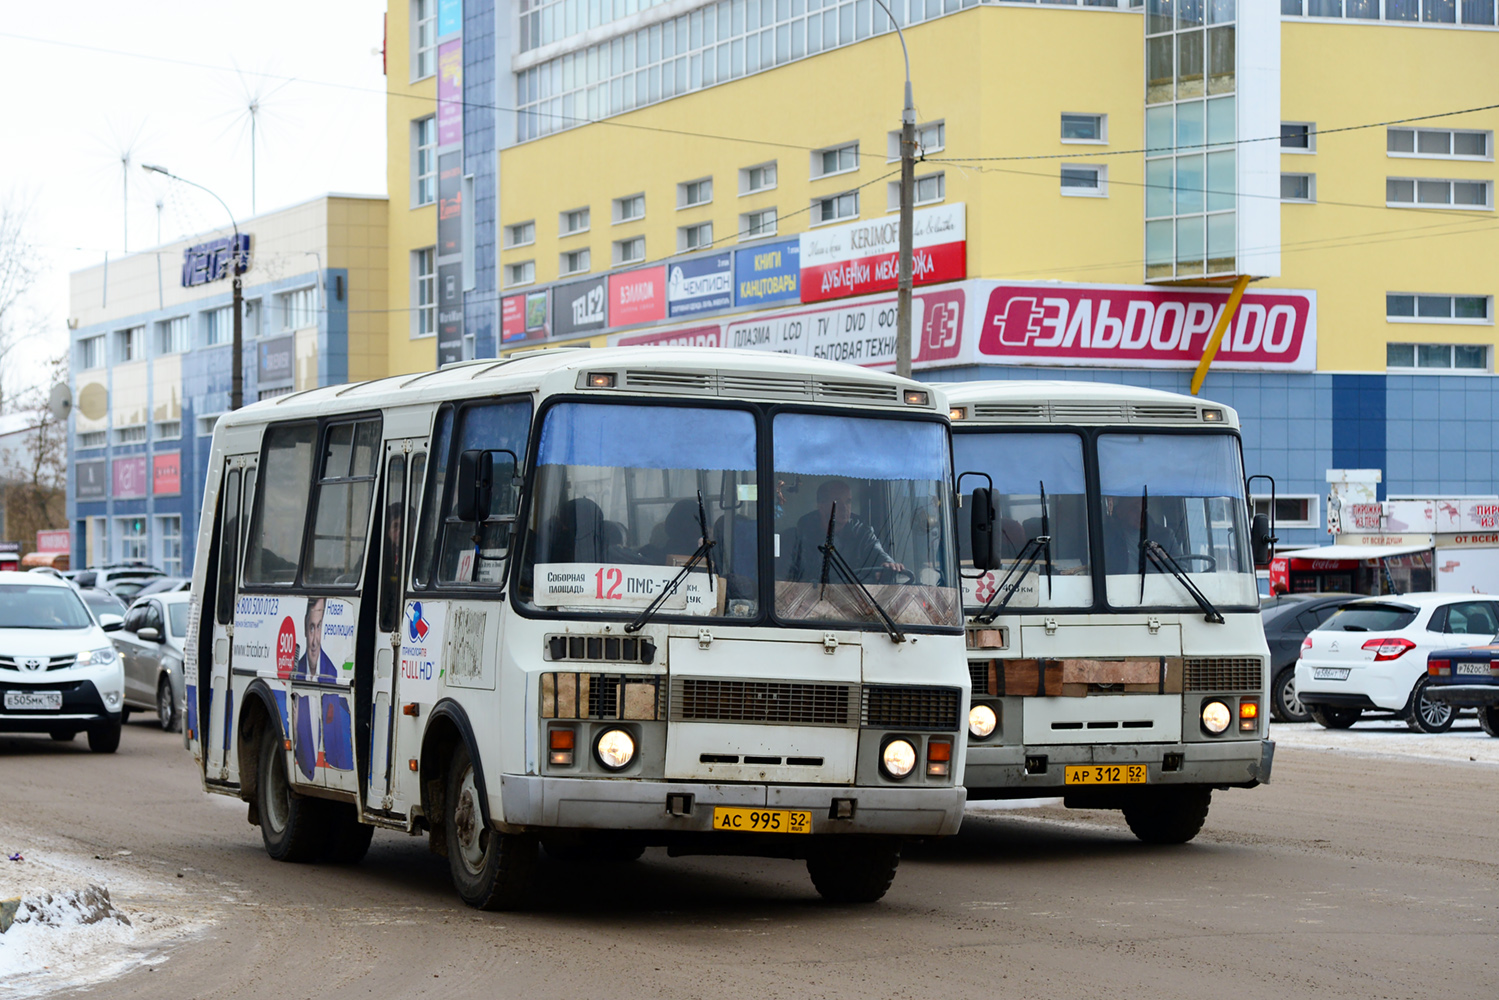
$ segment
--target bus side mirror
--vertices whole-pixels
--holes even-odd
[[[487,451],[474,449],[460,453],[455,489],[453,515],[462,522],[479,522],[488,516],[491,504],[493,485],[493,454]]]
[[[970,533],[973,563],[976,570],[983,572],[993,569],[1000,564],[996,526],[998,520],[991,488],[977,487],[970,496]]]
[[[1272,555],[1272,543],[1277,540],[1271,536],[1268,515],[1262,513],[1253,515],[1251,524],[1250,537],[1253,561],[1255,565],[1264,565],[1269,563]]]

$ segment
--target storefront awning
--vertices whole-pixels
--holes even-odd
[[[1330,561],[1334,560],[1357,561],[1432,551],[1433,545],[1378,546],[1374,545],[1335,545],[1277,553],[1277,557],[1298,560],[1310,560]]]

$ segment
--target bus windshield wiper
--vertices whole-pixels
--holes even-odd
[[[1176,560],[1155,540],[1147,540],[1142,547],[1142,566],[1146,556],[1163,571],[1168,572],[1176,578],[1189,593],[1204,612],[1206,621],[1218,624],[1226,624],[1223,616],[1190,579]]]
[[[827,586],[830,566],[835,567],[851,583],[858,588],[880,619],[892,641],[897,643],[904,642],[906,637],[891,617],[862,582],[835,546],[833,539],[836,522],[836,500],[831,507],[825,544],[817,547],[823,554],[820,597],[825,591]]]
[[[709,579],[710,594],[714,589],[714,569],[710,551],[716,543],[708,534],[701,490],[697,496],[700,528],[702,532],[701,543],[678,573],[648,606],[623,628],[628,633],[638,632],[655,613],[664,601],[673,594],[699,562],[705,561]]]
[[[1050,596],[1050,535],[1042,534],[1028,540],[1004,578],[975,616],[975,620],[983,624],[991,624],[1010,601],[1027,575],[1045,551],[1048,577],[1048,592]],[[1003,597],[988,615],[983,614],[1001,593]]]

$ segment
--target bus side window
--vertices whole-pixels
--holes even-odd
[[[509,401],[466,406],[461,410],[454,453],[475,449],[491,451],[495,475],[490,505],[481,528],[477,556],[467,578],[462,578],[462,552],[475,550],[473,524],[459,522],[453,517],[454,499],[451,488],[442,499],[442,539],[438,563],[438,582],[499,584],[512,541],[511,535],[519,495],[511,479],[520,470],[513,466],[507,451],[518,459],[525,454],[531,414],[529,401]]]
[[[403,561],[403,545],[406,533],[405,524],[406,460],[404,455],[394,455],[388,463],[385,495],[387,499],[382,517],[383,521],[379,630],[385,632],[395,631],[399,623],[401,607],[401,588]]]
[[[261,471],[265,473],[259,480],[243,573],[244,582],[249,585],[291,584],[296,579],[305,528],[312,479],[317,433],[316,422],[268,427]]]
[[[303,576],[307,585],[356,587],[359,583],[363,566],[380,439],[380,420],[372,419],[351,423],[332,424],[326,428],[313,522],[310,556]]]
[[[438,529],[438,508],[443,496],[448,467],[453,419],[453,408],[447,405],[438,414],[432,443],[431,480],[423,491],[423,512],[413,551],[413,582],[416,587],[425,588],[430,582],[434,544]],[[414,477],[414,481],[420,483],[421,479]]]
[[[232,618],[237,570],[237,556],[239,548],[240,502],[241,492],[240,488],[241,472],[232,469],[225,478],[224,493],[221,504],[222,518],[220,529],[221,545],[218,564],[219,577],[216,589],[216,619],[221,624],[228,624]]]

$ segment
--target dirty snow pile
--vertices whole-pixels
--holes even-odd
[[[29,987],[48,990],[82,979],[106,978],[136,963],[138,957],[128,954],[136,932],[129,918],[112,903],[108,890],[95,884],[79,889],[43,891],[22,897],[12,924],[0,937],[0,995],[14,992],[25,996]]]

